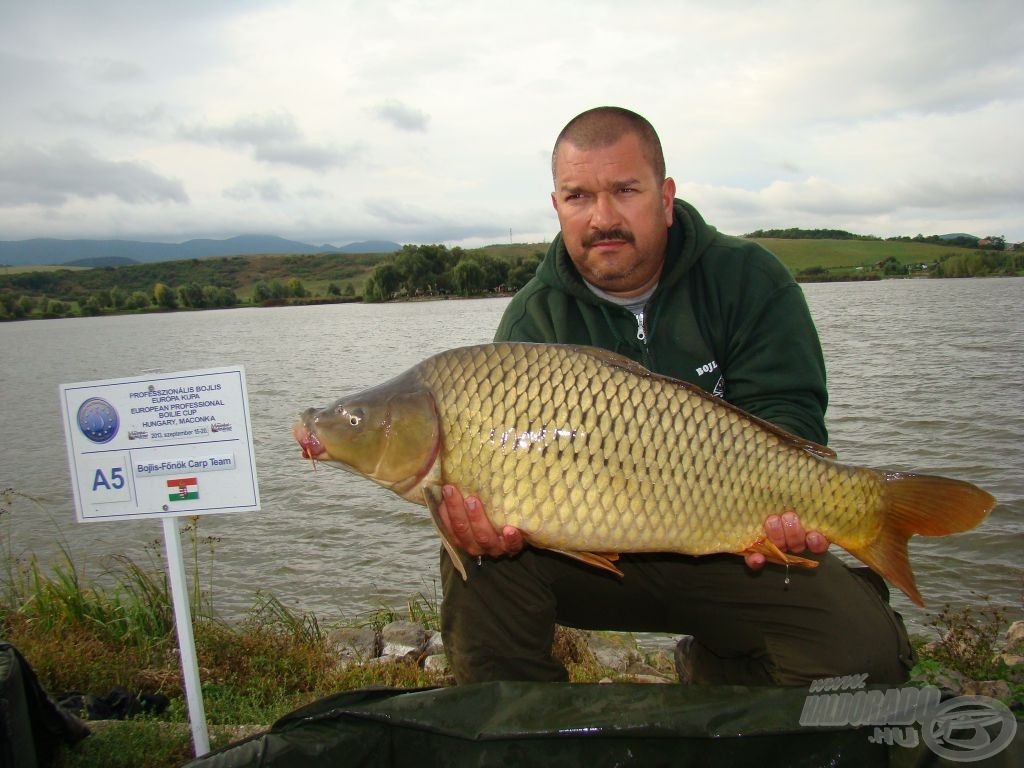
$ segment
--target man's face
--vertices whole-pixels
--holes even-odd
[[[581,275],[589,282],[609,293],[628,297],[641,294],[658,281],[665,258],[668,228],[671,224],[675,186],[671,177],[660,183],[651,164],[644,156],[639,139],[634,134],[627,134],[611,146],[583,150],[564,140],[558,148],[555,159],[555,187],[552,198],[568,253]]]

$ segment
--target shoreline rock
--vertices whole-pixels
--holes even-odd
[[[567,665],[577,665],[593,671],[599,682],[632,682],[640,684],[678,684],[672,651],[667,649],[641,650],[633,633],[583,631],[557,626],[552,655]],[[393,621],[377,631],[367,627],[337,629],[329,634],[327,640],[340,662],[347,665],[365,663],[379,664],[396,663],[416,664],[422,669],[447,675],[450,671],[440,632],[426,629],[412,621]],[[1008,670],[1005,679],[973,680],[957,670],[945,667],[921,668],[908,682],[935,685],[953,695],[982,695],[1007,701],[1014,696],[1013,686],[1024,683],[1024,621],[1013,621],[995,650],[993,665]],[[946,638],[923,645],[922,649],[927,657],[934,658]],[[954,637],[947,642],[957,642]]]

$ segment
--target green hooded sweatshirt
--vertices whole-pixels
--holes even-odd
[[[669,232],[666,259],[659,285],[645,307],[641,329],[632,311],[598,297],[584,283],[566,251],[561,234],[554,239],[534,278],[509,302],[494,340],[578,344],[607,348],[640,362],[653,371],[698,385],[742,409],[802,437],[825,445],[828,438],[823,418],[827,403],[824,363],[818,336],[801,290],[786,267],[767,250],[752,242],[720,234],[689,204],[677,198]]]

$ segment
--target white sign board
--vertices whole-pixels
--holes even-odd
[[[202,370],[60,385],[60,396],[78,521],[120,520],[162,516],[257,511],[260,507],[244,369],[238,368]]]

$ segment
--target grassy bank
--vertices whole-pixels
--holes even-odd
[[[35,560],[13,564],[14,581],[6,580],[0,608],[0,637],[20,649],[51,696],[74,691],[100,697],[119,687],[135,695],[165,695],[170,703],[163,713],[122,722],[109,722],[65,755],[64,765],[74,768],[178,765],[191,756],[191,741],[168,587],[164,575],[123,559],[114,561],[104,584],[84,583],[70,558],[45,571]],[[261,594],[242,621],[230,624],[218,620],[206,606],[195,612],[193,623],[206,713],[214,748],[267,725],[291,710],[337,691],[373,686],[411,687],[444,684],[443,675],[424,671],[414,664],[341,664],[328,643],[330,627],[311,616],[288,611],[275,597]],[[410,607],[404,611],[382,610],[354,622],[378,628],[398,615],[436,625],[436,619]]]
[[[52,697],[72,691],[99,697],[119,688],[136,695],[166,696],[170,704],[160,716],[106,724],[65,756],[64,765],[72,767],[176,766],[191,756],[191,737],[179,663],[171,595],[161,556],[154,554],[146,564],[116,555],[107,559],[105,571],[96,578],[85,578],[66,544],[57,562],[41,563],[33,554],[19,554],[10,536],[9,515],[39,512],[36,502],[8,488],[0,496],[0,638],[18,648]],[[266,725],[299,706],[338,691],[376,685],[407,687],[443,684],[442,676],[411,665],[342,665],[329,645],[330,625],[311,615],[292,612],[272,595],[259,593],[243,619],[230,623],[221,620],[201,587],[213,562],[204,549],[197,520],[193,519],[185,527],[191,562],[189,577],[195,639],[206,711],[213,745],[237,739],[240,726]],[[402,610],[382,609],[347,623],[378,628],[400,616],[436,629],[436,612],[424,609],[427,600],[414,600]]]
[[[123,721],[103,721],[86,740],[64,752],[62,765],[71,768],[159,767],[180,765],[193,755],[176,638],[171,594],[161,555],[155,551],[144,564],[116,554],[106,559],[104,572],[86,577],[66,544],[56,562],[43,563],[31,553],[20,553],[11,538],[10,515],[42,512],[37,502],[10,488],[0,491],[0,640],[10,643],[24,655],[47,692],[54,698],[71,691],[101,697],[118,688],[137,696],[163,696],[170,704],[160,715],[146,715]],[[435,596],[415,595],[402,607],[383,607],[361,616],[332,620],[291,610],[273,595],[257,592],[252,606],[240,620],[224,622],[201,585],[210,583],[213,556],[203,539],[200,519],[182,520],[196,649],[212,749],[267,727],[287,712],[339,691],[379,686],[409,688],[452,684],[446,672],[425,670],[415,663],[345,663],[332,645],[333,630],[367,626],[377,631],[397,619],[411,621],[427,629],[440,629]],[[572,649],[566,651],[575,680],[598,679],[592,660],[572,660]]]
[[[71,691],[102,695],[118,686],[134,694],[159,694],[170,699],[166,712],[93,725],[93,734],[63,754],[62,765],[71,768],[154,767],[179,765],[192,757],[191,736],[178,659],[168,582],[158,555],[144,565],[118,555],[109,559],[108,570],[99,579],[85,578],[67,549],[56,563],[41,564],[34,556],[15,556],[9,534],[5,535],[0,590],[0,638],[20,649],[51,696]],[[196,519],[186,525],[185,536],[190,545],[193,618],[206,713],[213,749],[265,728],[287,712],[336,692],[373,686],[414,687],[452,684],[446,673],[427,671],[414,663],[343,663],[331,644],[332,629],[365,625],[377,630],[396,619],[406,619],[431,630],[439,627],[436,596],[414,595],[405,606],[381,609],[343,623],[291,611],[272,595],[259,593],[244,618],[231,624],[217,618],[215,607],[198,585],[208,582],[205,570],[209,566]],[[1024,702],[1020,668],[1009,666],[1002,652],[1024,653],[1024,647],[1003,650],[1000,644],[1006,621],[1000,610],[983,608],[946,609],[934,617],[934,637],[922,638],[918,680],[947,684],[952,677],[1007,680],[1008,701]],[[567,664],[573,681],[595,681],[609,674],[595,659],[577,633],[560,630],[555,654]],[[32,501],[8,489],[0,497],[0,519]]]

